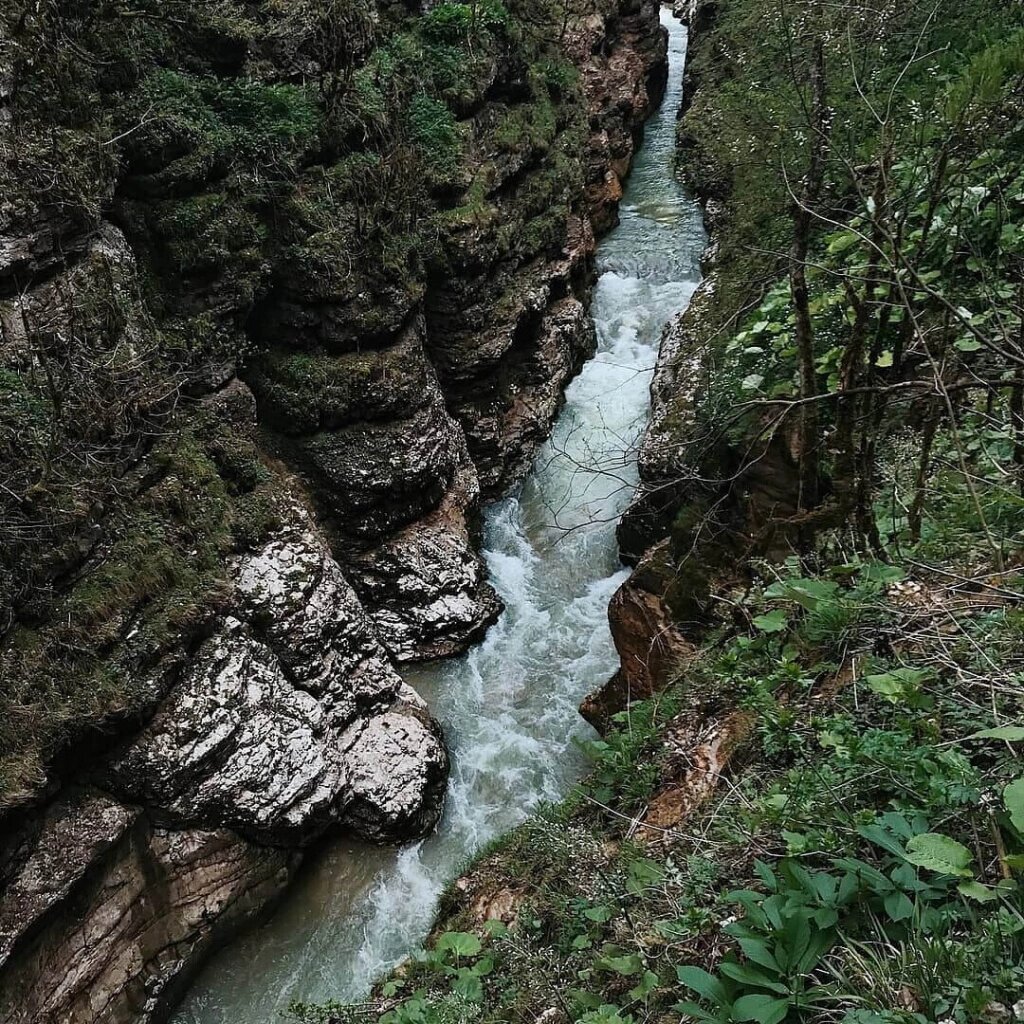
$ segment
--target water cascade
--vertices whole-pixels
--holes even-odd
[[[577,742],[591,732],[576,711],[581,698],[615,671],[617,660],[606,622],[607,603],[628,572],[619,566],[614,527],[636,484],[635,451],[648,411],[648,391],[662,326],[689,301],[699,279],[699,258],[704,242],[700,210],[683,192],[672,172],[676,116],[681,97],[687,30],[664,9],[661,18],[669,33],[669,86],[661,108],[649,121],[620,209],[621,223],[601,240],[592,313],[598,330],[599,349],[567,390],[565,407],[521,491],[489,506],[485,516],[485,555],[491,578],[507,609],[481,643],[463,657],[411,670],[406,678],[428,700],[445,729],[453,760],[445,813],[435,835],[397,851],[338,839],[312,859],[269,921],[226,949],[201,975],[175,1020],[176,1024],[268,1024],[293,1000],[363,999],[374,979],[417,947],[428,931],[437,896],[478,848],[523,820],[540,802],[560,799],[586,767]]]

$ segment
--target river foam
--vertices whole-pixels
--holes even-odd
[[[400,850],[382,849],[351,841],[331,843],[306,867],[272,919],[231,946],[205,970],[175,1020],[176,1024],[268,1024],[292,1001],[357,1000],[365,996],[373,980],[419,945],[428,931],[438,895],[477,849],[525,819],[540,803],[561,799],[586,767],[576,741],[591,734],[577,710],[582,697],[616,670],[617,658],[607,625],[607,603],[628,573],[619,566],[614,527],[636,484],[635,450],[648,413],[650,380],[662,328],[689,300],[699,279],[699,258],[704,242],[699,209],[683,192],[672,172],[676,113],[680,104],[687,33],[675,17],[661,12],[670,36],[669,88],[661,108],[650,120],[620,207],[620,224],[600,241],[593,309],[599,349],[566,391],[566,405],[521,491],[490,506],[485,514],[484,553],[491,581],[507,608],[485,639],[464,657],[408,671],[407,680],[427,698],[444,727],[452,755],[452,772],[444,815],[435,835]]]

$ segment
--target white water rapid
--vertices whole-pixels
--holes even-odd
[[[700,212],[673,177],[674,132],[681,95],[687,32],[674,16],[661,12],[670,37],[668,92],[659,111],[651,118],[620,208],[621,223],[600,242],[593,308],[600,348],[567,390],[566,405],[521,492],[491,505],[485,515],[485,559],[507,610],[479,645],[463,657],[413,670],[406,677],[426,697],[444,727],[453,759],[445,813],[435,835],[399,851],[337,840],[310,862],[271,919],[230,946],[200,975],[174,1024],[271,1024],[292,1000],[363,999],[374,979],[417,947],[428,932],[437,895],[483,844],[521,822],[540,802],[562,798],[586,767],[574,741],[591,732],[576,711],[582,696],[610,677],[618,662],[605,619],[609,599],[628,573],[618,563],[615,524],[636,486],[635,449],[648,412],[650,378],[663,325],[688,302],[699,278],[698,259],[704,244]]]

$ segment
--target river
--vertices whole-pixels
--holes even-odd
[[[669,82],[664,102],[649,121],[620,209],[620,224],[600,241],[592,312],[598,332],[598,351],[567,389],[566,405],[520,491],[485,510],[484,554],[492,582],[507,608],[483,641],[463,657],[410,670],[406,679],[426,697],[444,728],[452,755],[452,774],[443,818],[433,836],[402,849],[380,848],[348,840],[333,841],[311,858],[271,919],[227,947],[204,969],[175,1019],[175,1024],[272,1024],[291,1001],[360,1000],[374,979],[418,946],[429,929],[437,896],[482,845],[519,823],[542,802],[562,798],[586,768],[577,742],[591,733],[576,711],[582,697],[612,674],[618,663],[605,618],[609,599],[628,574],[618,562],[615,526],[636,484],[635,449],[648,413],[650,380],[663,325],[688,302],[699,280],[699,257],[705,242],[699,208],[687,197],[673,175],[674,132],[681,95],[687,30],[665,9],[661,18],[669,33]]]

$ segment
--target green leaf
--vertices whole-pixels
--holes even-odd
[[[704,998],[720,1006],[726,1004],[728,1000],[725,988],[720,980],[702,968],[692,965],[683,965],[676,968],[677,977],[680,983]]]
[[[788,621],[786,613],[781,609],[777,609],[754,618],[753,623],[755,627],[767,633],[776,633],[785,630],[787,627]]]
[[[739,938],[738,943],[743,953],[748,959],[777,974],[781,973],[780,966],[768,946],[763,940],[752,938]]]
[[[972,873],[967,865],[971,862],[972,856],[967,847],[947,836],[929,832],[915,836],[908,841],[905,857],[910,863],[939,873],[962,877],[970,877]]]
[[[733,1005],[733,1015],[736,1020],[743,1021],[754,1021],[758,1024],[780,1024],[789,1011],[789,1001],[762,994],[750,994],[738,998]]]
[[[833,581],[810,578],[801,578],[781,581],[772,585],[765,590],[765,596],[783,598],[794,601],[809,611],[815,611],[821,603],[835,600],[839,590],[839,585]]]
[[[977,902],[984,903],[992,902],[998,898],[997,894],[994,890],[978,881],[973,879],[960,882],[957,887],[960,894]]]
[[[491,938],[501,938],[507,936],[509,931],[507,925],[498,918],[492,918],[485,920],[483,925],[484,929]]]
[[[884,897],[883,904],[887,914],[893,922],[899,922],[907,919],[913,915],[913,904],[906,894],[898,890],[893,890]]]
[[[1024,726],[1007,725],[1009,726],[1004,726],[980,730],[965,737],[968,739],[987,739],[1004,740],[1010,742],[1024,741]]]
[[[1004,788],[1003,795],[1004,804],[1009,814],[1012,826],[1024,837],[1024,775],[1009,784]]]
[[[726,1018],[710,1013],[702,1007],[691,1001],[682,1001],[673,1006],[674,1011],[697,1020],[707,1022],[717,1022]]]
[[[905,852],[903,846],[892,834],[876,823],[858,827],[859,834],[870,842],[899,857],[905,857]]]
[[[906,578],[906,572],[902,567],[881,562],[871,562],[863,565],[860,570],[860,578],[865,581],[886,584],[900,581]]]
[[[828,243],[827,249],[830,254],[840,254],[850,249],[860,241],[860,237],[857,233],[850,231],[843,231],[832,235]]]
[[[599,923],[603,923],[609,921],[614,915],[614,909],[606,905],[599,905],[585,910],[584,915],[587,919]]]
[[[467,968],[461,968],[452,985],[453,991],[471,1002],[482,1002],[484,993],[482,983],[477,975],[471,970]]]
[[[956,340],[954,343],[955,348],[963,352],[974,352],[980,350],[982,346],[979,341],[972,337],[965,337]]]
[[[876,358],[875,365],[879,368],[889,368],[893,366],[894,362],[894,356],[892,350],[885,350]]]
[[[720,972],[725,975],[748,986],[763,988],[782,994],[788,994],[788,988],[776,980],[748,965],[725,961],[719,965]]]
[[[619,974],[627,976],[639,973],[643,968],[643,964],[639,955],[634,953],[621,956],[605,956],[600,961],[600,966]]]
[[[637,986],[630,990],[628,994],[632,1000],[645,1000],[658,987],[659,981],[658,975],[650,970],[646,970]]]
[[[459,957],[476,955],[482,948],[480,940],[472,933],[453,931],[443,933],[436,943],[437,951],[450,951]]]

